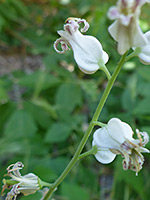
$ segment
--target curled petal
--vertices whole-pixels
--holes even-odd
[[[66,52],[68,49],[69,51],[69,49],[66,43],[65,44],[66,41],[64,39],[60,38],[58,39],[54,42],[54,48],[56,51],[57,52],[60,54],[62,54]],[[60,42],[62,51],[58,50],[58,45]]]
[[[149,137],[147,133],[148,132],[141,132],[137,129],[136,128],[136,132],[138,136],[138,137],[141,141],[141,146],[145,146],[149,141]],[[141,136],[143,136],[143,142],[141,137]]]
[[[83,23],[85,25],[83,26],[85,27],[81,28],[81,32],[86,32],[89,28],[89,23],[84,19],[79,19],[78,21],[78,25],[79,24]]]
[[[110,8],[107,15],[110,20],[114,20],[118,18],[119,18],[120,14],[117,7],[115,6],[114,6],[110,7]]]
[[[66,21],[67,25],[68,24],[74,25],[76,30],[79,28],[78,23],[80,25],[82,23],[85,25],[83,26],[85,27],[81,28],[81,32],[86,32],[89,28],[89,23],[84,19],[76,18],[70,17],[72,18],[68,18]]]
[[[11,177],[14,176],[10,173],[13,172],[14,175],[20,177],[21,177],[21,175],[19,171],[19,170],[23,168],[24,166],[22,162],[17,162],[17,163],[10,165],[7,169],[8,173]]]

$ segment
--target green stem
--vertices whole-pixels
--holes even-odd
[[[103,71],[104,71],[104,72],[106,75],[109,81],[111,79],[111,75],[108,70],[106,66],[104,65],[99,68],[99,69]]]
[[[106,126],[107,125],[101,122],[97,121],[92,123],[94,124],[94,127],[96,125],[102,127]]]
[[[42,181],[39,177],[38,181],[41,189],[42,188],[45,186],[50,188],[50,187],[53,185],[44,181]]]
[[[127,61],[134,57],[139,56],[137,55],[141,52],[141,48],[139,47],[137,47],[133,52],[126,57],[125,61]]]
[[[91,121],[88,128],[81,141],[73,157],[65,169],[60,176],[54,183],[49,190],[43,200],[48,200],[52,195],[55,190],[58,186],[64,179],[72,168],[76,163],[78,160],[79,156],[85,145],[93,129],[94,125],[94,123],[92,123],[97,121],[100,114],[105,103],[115,81],[125,61],[125,60],[127,53],[127,51],[122,57],[119,62],[118,65],[115,70],[112,76],[109,80],[107,86],[99,103]]]
[[[79,155],[78,160],[79,160],[87,156],[91,155],[95,155],[97,153],[98,149],[96,145],[94,146],[88,151],[84,153]]]

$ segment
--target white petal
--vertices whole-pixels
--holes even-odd
[[[114,6],[110,7],[110,8],[107,15],[109,19],[113,20],[118,18],[120,14],[117,7],[115,6]]]
[[[93,73],[97,70],[98,70],[100,66],[98,64],[100,59],[103,59],[103,52],[102,47],[99,41],[95,38],[91,36],[85,36],[81,34],[79,35],[78,33],[78,37],[76,34],[76,37],[69,41],[73,50],[74,54],[75,61],[76,61],[81,70],[87,73]]]
[[[101,163],[106,164],[110,163],[115,159],[116,155],[111,152],[110,150],[103,148],[99,148],[98,152],[95,154],[95,158]],[[93,147],[95,145],[94,141],[93,143]]]
[[[129,32],[128,27],[125,26],[120,23],[119,20],[116,20],[113,24],[109,26],[108,30],[111,35],[115,41],[116,40],[118,43],[118,51],[120,55],[122,55],[130,48],[130,44],[129,37],[128,38]]]
[[[135,21],[134,25],[133,23],[133,28],[130,30],[132,31],[131,34],[132,46],[130,47],[141,47],[147,44],[147,39],[143,32],[142,31],[137,21]]]
[[[108,54],[104,51],[103,51],[102,56],[102,60],[104,61],[104,65],[105,64],[108,62],[109,58]]]
[[[141,48],[141,52],[138,56],[140,60],[143,64],[149,65],[150,63],[150,31],[149,31],[144,34],[147,40],[147,44]]]
[[[128,26],[131,20],[132,15],[126,15],[128,16],[121,14],[120,15],[120,20],[122,25],[127,26]]]
[[[110,34],[113,38],[113,39],[117,41],[118,35],[118,23],[119,23],[117,19],[115,22],[111,24],[108,28],[108,30]]]
[[[126,123],[121,121],[120,119],[116,118],[111,118],[113,119],[109,120],[107,128],[109,134],[113,139],[121,144],[127,139],[130,141],[134,140],[133,139],[132,136],[133,132],[130,126]]]
[[[120,149],[120,145],[122,145],[117,141],[115,140],[110,136],[106,127],[108,126],[106,125],[107,126],[96,130],[94,133],[93,138],[94,142],[97,146],[101,148],[114,149]]]
[[[104,164],[106,164],[110,163],[115,159],[116,155],[111,152],[110,150],[104,149],[100,149],[95,156],[98,161]]]

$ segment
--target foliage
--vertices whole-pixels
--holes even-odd
[[[90,1],[80,0],[64,1],[47,0],[41,1],[1,0],[0,7],[0,44],[1,54],[20,54],[21,57],[28,55],[40,55],[42,60],[42,66],[35,70],[30,70],[22,69],[1,75],[0,84],[0,165],[1,169],[0,180],[6,172],[5,170],[8,165],[19,160],[26,164],[23,173],[32,171],[45,181],[52,182],[59,176],[73,155],[78,144],[86,129],[99,100],[106,85],[106,76],[100,71],[93,75],[89,76],[84,74],[78,70],[70,52],[65,55],[57,55],[53,49],[53,43],[57,36],[56,31],[62,28],[63,22],[70,16],[85,18],[89,21],[91,27],[88,33],[94,35],[102,42],[104,49],[111,57],[108,67],[112,72],[115,67],[114,64],[118,61],[119,57],[115,51],[116,45],[110,37],[107,31],[110,22],[106,17],[107,10],[115,1],[94,0]],[[146,154],[144,168],[137,178],[133,172],[124,172],[121,165],[121,159],[117,157],[116,161],[109,165],[103,165],[97,162],[94,157],[88,157],[85,161],[84,159],[75,166],[65,181],[55,193],[54,198],[58,200],[73,200],[78,199],[86,200],[91,199],[93,200],[104,199],[108,194],[114,199],[120,200],[125,199],[145,200],[149,199],[150,192],[149,188],[150,182],[149,168],[150,162]],[[150,97],[150,68],[139,63],[137,59],[133,59],[125,65],[100,116],[100,121],[106,122],[112,117],[118,117],[122,120],[131,124],[134,129],[137,128],[150,133],[150,109],[148,109]],[[148,10],[145,6],[141,22],[144,31],[146,31],[150,25],[145,19],[149,19],[150,15]],[[37,193],[32,195],[32,199],[39,199],[42,193]],[[89,150],[91,146],[91,138],[84,149]],[[23,197],[19,198],[23,200],[31,199],[31,196]],[[111,181],[105,185],[103,178]]]

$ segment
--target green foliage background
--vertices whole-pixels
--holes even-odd
[[[42,179],[49,182],[53,182],[61,173],[73,155],[87,127],[99,100],[107,83],[105,75],[100,70],[93,75],[85,75],[78,68],[73,58],[71,50],[64,55],[58,55],[53,48],[53,42],[58,38],[57,31],[62,29],[64,21],[70,16],[84,18],[90,23],[90,30],[86,33],[96,37],[100,40],[105,51],[109,54],[110,58],[108,65],[109,71],[113,71],[119,59],[119,56],[116,51],[116,44],[109,35],[107,29],[112,22],[108,20],[106,15],[109,7],[115,4],[116,0],[81,0],[39,0],[35,1],[23,0],[0,0],[0,51],[1,55],[18,55],[21,57],[28,55],[40,55],[42,60],[42,67],[35,70],[31,70],[30,73],[25,69],[14,71],[6,74],[2,74],[0,78],[0,180],[2,180],[8,165],[21,160],[25,166],[21,174],[32,172],[38,175]],[[137,177],[134,172],[122,170],[122,159],[119,155],[114,162],[108,165],[103,165],[97,162],[93,156],[88,157],[77,164],[72,170],[65,180],[54,194],[55,200],[103,200],[107,199],[122,200],[148,200],[150,195],[150,164],[149,155],[145,155],[145,162],[143,168]],[[100,117],[100,121],[106,122],[113,117],[118,117],[132,126],[134,130],[138,128],[143,131],[150,133],[150,66],[144,66],[136,58],[125,64],[116,82]],[[141,26],[144,32],[150,30],[150,6],[144,5],[142,9],[142,14],[140,20]],[[17,199],[26,200],[35,200],[40,199],[41,193],[39,192],[34,195],[25,197],[21,196]],[[89,150],[91,146],[92,135],[84,150]],[[150,148],[150,143],[146,146]]]

